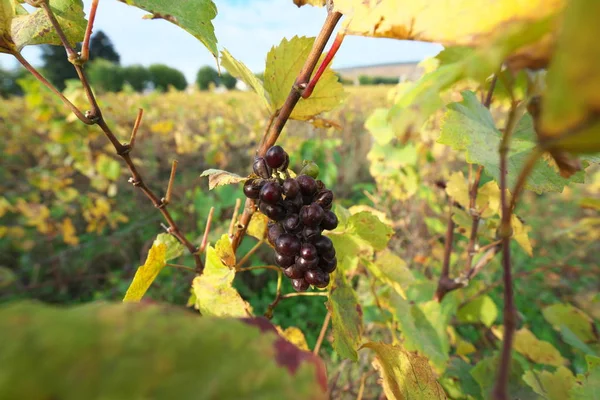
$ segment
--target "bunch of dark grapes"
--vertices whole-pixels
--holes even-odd
[[[259,210],[271,220],[268,227],[268,240],[276,250],[275,261],[283,269],[283,273],[290,278],[295,291],[305,291],[312,285],[323,289],[329,284],[330,274],[336,269],[337,263],[336,254],[332,241],[327,237],[322,235],[323,230],[334,230],[338,224],[338,219],[331,210],[333,198],[333,192],[325,187],[322,181],[314,179],[318,173],[316,166],[307,165],[296,178],[291,178],[288,171],[289,157],[281,146],[273,146],[266,152],[265,157],[256,157],[253,168],[258,178],[248,180],[244,186],[244,193],[249,198],[257,200]],[[278,171],[286,178],[281,177]]]

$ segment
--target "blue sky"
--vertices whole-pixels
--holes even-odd
[[[263,71],[266,53],[284,37],[303,36],[316,36],[326,15],[326,10],[307,6],[298,9],[291,0],[215,0],[219,13],[213,22],[220,49],[226,48],[239,60],[245,63],[251,70],[258,72]],[[120,56],[122,65],[163,63],[183,71],[189,82],[193,82],[198,69],[205,65],[215,66],[214,59],[201,43],[179,27],[162,20],[142,20],[146,12],[113,0],[100,0],[94,30],[103,30],[111,39]],[[356,37],[347,37],[334,60],[333,68],[419,60],[438,53],[442,46],[427,43]],[[39,52],[34,45],[24,49],[24,56],[35,65],[40,65]],[[0,63],[5,67],[11,67],[15,65],[10,56],[0,53]],[[85,10],[89,10],[90,0],[84,0]]]

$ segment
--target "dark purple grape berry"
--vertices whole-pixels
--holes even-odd
[[[267,237],[269,242],[274,245],[274,244],[279,236],[285,232],[282,226],[279,224],[274,223],[270,222],[268,225],[268,230]]]
[[[304,277],[307,283],[311,285],[315,286],[319,288],[325,288],[329,284],[330,280],[329,274],[321,270],[311,270],[307,271]]]
[[[313,196],[317,189],[317,184],[314,178],[311,177],[306,175],[299,175],[296,179],[299,185],[301,193],[305,196]]]
[[[336,214],[331,211],[326,211],[324,215],[324,217],[321,222],[321,226],[322,228],[327,230],[331,230],[335,229],[338,225],[338,219],[336,215]]]
[[[319,254],[324,254],[333,249],[333,244],[331,240],[331,239],[326,236],[320,236],[313,242]]]
[[[260,211],[264,214],[270,219],[276,221],[281,221],[286,215],[284,207],[280,204],[274,204],[276,205],[266,203],[262,201],[259,206]]]
[[[254,184],[256,180],[250,179],[245,182],[243,189],[245,196],[252,199],[258,199],[260,191],[261,188]]]
[[[311,195],[307,196],[302,196],[303,204],[304,205],[308,205],[312,204],[313,200],[314,197]]]
[[[253,165],[253,170],[256,175],[264,179],[268,179],[271,175],[271,171],[266,162],[264,158],[260,157],[256,157],[254,162]]]
[[[290,256],[295,256],[299,253],[301,246],[301,241],[295,236],[291,234],[284,233],[277,239],[275,247],[277,252],[280,254]]]
[[[282,222],[282,224],[285,230],[289,233],[293,233],[294,234],[299,233],[303,230],[303,225],[301,224],[299,216],[296,214],[289,214]]]
[[[286,198],[282,203],[288,215],[294,214],[298,214],[302,205],[302,204],[299,205],[297,201],[296,202],[297,198],[293,199]],[[300,202],[302,202],[301,199],[300,197]]]
[[[296,266],[301,268],[306,271],[307,270],[314,269],[317,267],[318,263],[318,259],[307,260],[302,257],[297,257],[295,261]]]
[[[300,212],[300,215],[302,222],[305,226],[315,227],[319,226],[325,214],[323,210],[318,204],[312,203],[313,204],[303,207]]]
[[[332,258],[336,257],[336,252],[334,247],[333,247],[329,250],[325,251],[321,253],[319,253],[319,257],[330,259],[334,259]]]
[[[337,258],[335,257],[331,258],[333,259],[328,259],[324,257],[320,257],[318,267],[322,270],[327,273],[331,273],[336,269],[337,265]]]
[[[316,180],[317,189],[317,193],[318,193],[326,189],[325,183],[320,180]]]
[[[283,192],[287,199],[288,198],[295,198],[298,194],[300,191],[300,187],[298,183],[295,179],[291,178],[286,178],[284,182],[283,183]]]
[[[289,160],[289,156],[286,152],[285,156],[285,160],[283,164],[278,168],[282,171],[288,170],[287,169],[289,165],[290,159]]]
[[[321,236],[321,229],[316,227],[304,227],[302,234],[303,239],[307,242],[312,242]]]
[[[306,281],[305,279],[292,279],[291,283],[292,283],[293,288],[298,292],[302,292],[306,291],[309,287],[309,285]]]
[[[318,254],[317,250],[315,246],[309,243],[303,243],[301,247],[300,254],[301,257],[307,260],[313,260],[317,258]]]
[[[275,204],[281,200],[281,186],[276,182],[267,182],[260,191],[260,197],[261,201],[270,204]]]
[[[295,257],[291,256],[281,255],[283,254],[276,253],[275,258],[276,264],[283,268],[286,268],[294,264],[295,260]]]
[[[305,270],[298,268],[298,266],[294,264],[284,269],[284,271],[283,271],[286,276],[287,277],[291,279],[298,279],[303,278],[305,274]]]
[[[326,189],[321,191],[316,195],[315,199],[315,203],[316,203],[322,207],[325,207],[331,205],[333,200],[333,192],[330,190]]]
[[[272,168],[279,168],[284,165],[287,157],[287,154],[281,146],[277,145],[270,147],[267,151],[265,155],[265,160],[268,166]]]

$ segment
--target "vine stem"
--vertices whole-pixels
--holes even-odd
[[[242,265],[244,265],[255,252],[261,247],[264,242],[264,240],[259,240],[244,256],[240,261],[236,264],[235,269],[238,270],[240,269]]]
[[[106,122],[81,65],[82,61],[68,41],[63,31],[47,1],[42,1],[40,6],[44,11],[53,26],[63,45],[67,53],[69,60],[73,65],[83,86],[84,91],[91,106],[91,110],[86,112],[84,116],[85,119],[80,118],[84,123],[91,124],[95,123],[101,128],[105,135],[113,145],[117,154],[124,160],[132,176],[129,181],[134,186],[139,188],[160,212],[168,224],[167,232],[177,238],[188,250],[193,256],[196,267],[196,272],[200,275],[205,267],[199,255],[198,248],[191,243],[184,235],[167,209],[167,205],[165,201],[161,200],[144,182],[141,175],[132,161],[130,154],[132,148],[131,144],[122,144],[116,137]],[[138,113],[138,117],[131,137],[134,138],[141,119],[141,113]],[[67,105],[71,104],[71,108],[78,117],[81,113],[76,107],[69,102]],[[33,73],[36,78],[40,79],[41,75]],[[64,99],[64,97],[59,91],[58,96]],[[22,57],[15,55],[20,62],[19,57],[22,59]],[[42,84],[46,80],[42,78]]]
[[[502,214],[501,218],[500,235],[502,242],[502,258],[504,293],[504,303],[503,318],[504,328],[501,358],[497,377],[493,392],[493,400],[508,400],[508,394],[507,390],[509,378],[514,333],[516,328],[517,318],[514,300],[513,280],[511,268],[510,241],[512,234],[511,223],[512,209],[507,200],[507,156],[510,149],[510,141],[518,121],[525,110],[527,103],[526,99],[519,102],[512,102],[499,150],[500,156],[500,189]]]
[[[322,344],[331,319],[331,311],[328,310],[323,323],[320,333],[314,348],[313,350],[313,354],[318,355],[320,348]]]
[[[306,87],[323,51],[337,24],[343,15],[338,12],[329,12],[320,32],[314,42],[311,50],[285,102],[274,118],[264,138],[256,152],[258,156],[263,156],[269,148],[275,144],[292,112],[301,97],[303,87]],[[239,221],[239,226],[232,239],[232,246],[235,251],[239,246],[255,209],[255,202],[251,199],[247,199],[245,203],[244,209]]]
[[[448,200],[449,211],[445,241],[444,254],[442,270],[436,291],[434,295],[434,300],[441,302],[446,293],[448,293],[454,286],[459,284],[450,278],[449,277],[449,267],[453,244],[454,230],[455,225],[452,218],[453,210],[452,211],[453,204],[453,200],[449,195]]]

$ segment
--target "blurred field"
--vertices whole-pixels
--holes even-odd
[[[0,169],[0,302],[32,297],[52,303],[77,303],[100,299],[120,300],[155,237],[162,230],[160,216],[146,198],[131,187],[125,169],[99,129],[88,127],[66,113],[66,109],[35,82],[28,82],[25,97],[1,101],[0,118],[2,129]],[[371,153],[372,138],[363,125],[372,111],[388,104],[388,86],[348,88],[350,95],[342,108],[323,116],[337,126],[324,129],[322,120],[311,124],[290,122],[280,142],[292,156],[292,165],[297,168],[305,158],[319,163],[323,181],[335,190],[339,203],[345,206],[362,205],[380,209],[396,228],[393,246],[415,272],[436,280],[445,222],[445,195],[434,182],[446,179],[450,170],[462,169],[467,174],[467,166],[445,147],[435,145],[438,119],[421,136],[421,142],[406,145],[398,144]],[[236,199],[242,197],[241,189],[231,186],[208,191],[206,179],[198,176],[206,168],[220,168],[243,175],[249,173],[253,154],[268,119],[251,92],[189,93],[172,92],[163,94],[118,93],[99,97],[110,126],[119,138],[127,141],[138,109],[144,108],[144,117],[133,156],[149,186],[164,194],[173,158],[179,161],[172,211],[176,219],[191,240],[199,242],[210,206],[215,206],[215,218],[210,238],[213,243],[227,229]],[[538,337],[549,339],[557,335],[533,309],[558,299],[571,301],[598,318],[599,301],[593,296],[599,285],[597,253],[600,249],[597,230],[585,227],[597,213],[579,206],[580,198],[597,196],[600,191],[600,174],[592,168],[586,173],[591,185],[569,188],[563,194],[526,195],[518,213],[530,227],[535,256],[531,259],[519,249],[515,249],[517,304],[525,319],[535,327]],[[307,297],[279,306],[273,322],[286,326],[296,325],[305,331],[309,344],[314,343],[325,312],[321,299]],[[186,304],[192,272],[166,268],[147,294],[151,299]],[[242,295],[252,302],[257,314],[262,313],[275,294],[275,275],[265,271],[246,274],[235,284]],[[494,260],[468,290],[471,294],[499,280],[499,261]],[[270,261],[270,251],[264,247],[249,262],[255,266]],[[66,88],[69,99],[84,107],[86,101],[78,88]],[[462,333],[474,341],[486,339],[470,326]],[[246,239],[238,252],[242,255],[255,244],[254,239]],[[499,302],[501,290],[497,286],[490,294]],[[374,179],[386,167],[386,181]],[[460,237],[458,251],[465,247],[466,239]],[[177,262],[192,265],[185,257]],[[377,158],[387,159],[383,167]]]

